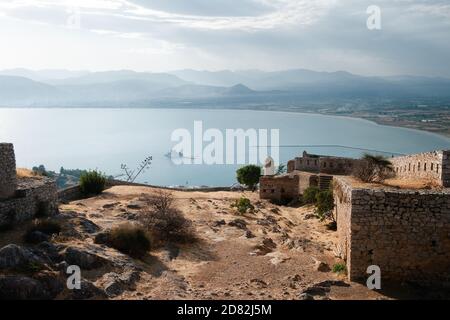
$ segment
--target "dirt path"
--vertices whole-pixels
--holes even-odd
[[[344,276],[333,273],[330,269],[338,261],[333,252],[337,234],[327,229],[324,223],[311,217],[312,208],[298,208],[278,207],[266,201],[260,201],[257,193],[244,193],[256,207],[256,213],[240,216],[230,207],[233,200],[244,194],[229,192],[174,192],[175,204],[194,224],[199,242],[191,245],[173,246],[151,252],[151,258],[144,260],[144,271],[134,290],[123,293],[116,299],[299,299],[301,292],[318,283],[326,281],[336,281],[325,294],[315,295],[314,299],[376,299],[382,296],[358,284],[346,284]],[[155,189],[140,187],[125,187],[121,186],[110,189],[99,197],[78,201],[62,206],[62,211],[72,211],[82,214],[104,229],[129,220],[133,220],[140,207],[139,201],[143,196],[155,193]],[[321,262],[325,271],[319,271],[317,266]]]

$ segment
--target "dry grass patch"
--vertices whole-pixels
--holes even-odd
[[[19,178],[32,178],[41,179],[44,177],[38,173],[33,171],[29,169],[21,168],[17,168],[19,169],[16,169],[18,179]]]

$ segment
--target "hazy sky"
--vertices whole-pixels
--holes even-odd
[[[0,0],[0,69],[20,67],[35,69],[55,68],[100,70],[113,69],[133,69],[139,71],[163,71],[187,68],[212,70],[229,69],[254,69],[273,70],[300,68],[328,71],[344,70],[367,75],[409,74],[450,76],[450,0],[155,0]],[[381,30],[368,30],[366,23],[368,16],[366,10],[371,4],[381,7]]]

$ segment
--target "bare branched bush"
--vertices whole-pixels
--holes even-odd
[[[359,179],[364,182],[370,183],[375,182],[382,182],[393,175],[393,168],[391,162],[387,159],[381,156],[377,156],[365,154],[361,160],[355,167],[353,171],[353,176]]]
[[[140,215],[140,222],[147,231],[152,241],[152,244],[159,245],[163,245],[170,242],[177,243],[187,243],[195,241],[194,230],[192,222],[184,217],[181,211],[173,207],[173,195],[167,191],[159,191],[153,196],[146,198],[147,205],[145,209],[141,210]]]

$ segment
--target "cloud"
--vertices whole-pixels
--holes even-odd
[[[151,2],[147,1],[105,0],[33,0],[13,0],[6,3],[0,4],[0,10],[12,16],[24,17],[23,12],[29,12],[28,18],[33,19],[32,8],[37,12],[45,10],[51,11],[58,10],[63,14],[69,8],[78,7],[83,15],[96,16],[108,16],[112,19],[117,18],[126,18],[132,20],[148,21],[150,23],[167,23],[184,27],[217,30],[248,30],[267,29],[294,24],[309,24],[315,21],[338,0],[318,0],[314,1],[306,0],[244,0],[238,6],[234,1],[232,6],[230,1],[221,0],[167,1],[159,1]],[[35,18],[39,19],[38,14]]]
[[[122,65],[145,68],[179,67],[205,69],[231,69],[254,68],[268,69],[307,68],[327,71],[344,70],[365,74],[389,74],[402,73],[450,76],[449,44],[450,5],[447,0],[376,0],[318,0],[129,0],[0,0],[0,15],[17,21],[8,25],[8,37],[14,38],[14,26],[21,28],[33,21],[47,24],[51,30],[42,31],[41,37],[52,46],[45,51],[49,57],[59,52],[58,60],[64,61],[65,48],[60,47],[61,37],[71,37],[80,49],[80,59],[89,59],[81,52],[81,48],[88,48],[108,58],[102,60],[102,66],[109,64],[113,67],[122,69]],[[382,31],[369,31],[366,26],[367,7],[374,4],[380,5],[382,16]],[[68,23],[80,11],[80,32],[74,35]],[[10,52],[11,59],[15,58],[14,52]],[[15,60],[8,63],[20,63]],[[73,59],[66,63],[74,63]]]

